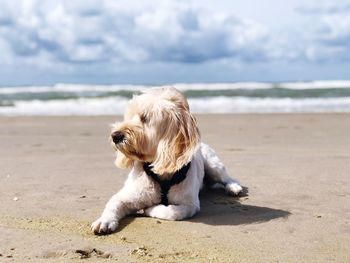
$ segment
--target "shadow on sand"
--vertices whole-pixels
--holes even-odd
[[[279,218],[287,218],[291,213],[284,210],[242,204],[240,200],[248,197],[248,188],[244,187],[244,190],[240,197],[233,197],[226,194],[221,190],[205,190],[200,193],[201,207],[201,211],[193,218],[188,221],[202,223],[212,225],[233,225],[248,224],[264,222]]]
[[[287,218],[291,213],[284,210],[242,204],[240,201],[248,197],[248,188],[244,187],[243,192],[239,197],[228,196],[222,189],[213,190],[211,189],[206,189],[200,192],[201,211],[192,218],[184,220],[195,223],[202,223],[212,225],[240,225],[258,223],[266,222],[274,219],[283,218]],[[137,217],[144,217],[141,213],[128,216],[121,221],[118,231],[122,230],[128,225]]]

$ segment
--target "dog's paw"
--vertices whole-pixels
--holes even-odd
[[[225,185],[225,189],[228,194],[234,195],[236,196],[240,194],[238,193],[241,193],[243,189],[241,185],[240,184],[236,182],[231,182],[233,183],[229,183]]]
[[[144,214],[147,216],[157,218],[168,220],[174,220],[174,214],[169,211],[170,209],[163,205],[155,205],[157,206],[150,207],[144,210]]]
[[[174,206],[172,205],[167,206],[161,205],[158,205],[145,209],[144,214],[147,216],[161,219],[174,221],[175,220],[180,220],[182,219],[180,211],[177,210],[179,209],[174,209]]]
[[[117,229],[118,225],[118,221],[116,218],[112,217],[104,217],[102,216],[99,218],[91,224],[91,229],[96,235],[101,234],[108,234],[113,232]]]

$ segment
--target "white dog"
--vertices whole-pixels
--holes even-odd
[[[132,168],[122,189],[109,200],[101,216],[90,226],[95,234],[103,234],[114,232],[117,228],[119,220],[129,214],[143,210],[145,215],[167,220],[179,220],[190,217],[200,210],[199,193],[203,183],[204,175],[209,182],[221,184],[229,194],[237,195],[243,190],[238,182],[227,174],[226,170],[214,151],[207,145],[200,142],[200,135],[194,118],[189,111],[189,106],[185,97],[177,90],[173,88],[162,88],[149,90],[131,100],[125,113],[123,122],[114,124],[111,136],[112,144],[117,153],[116,165],[121,168]]]

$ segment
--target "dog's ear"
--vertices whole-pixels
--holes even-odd
[[[179,110],[169,112],[165,126],[166,124],[164,135],[160,141],[157,148],[156,159],[152,164],[154,173],[160,174],[173,173],[180,169],[190,161],[198,148],[200,140],[200,135],[195,118],[190,113],[188,107],[183,107]]]
[[[117,155],[116,159],[114,163],[117,167],[122,169],[131,168],[133,166],[134,162],[133,160],[125,156],[122,152],[118,151],[117,150]]]

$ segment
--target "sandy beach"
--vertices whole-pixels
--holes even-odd
[[[240,198],[229,197],[217,190],[201,192],[201,211],[192,219],[176,222],[166,221],[138,216],[131,216],[123,220],[117,232],[107,236],[94,236],[90,230],[90,225],[100,214],[108,198],[121,187],[129,171],[117,169],[113,164],[114,155],[108,141],[110,124],[119,117],[0,117],[0,262],[75,262],[84,257],[86,261],[149,262],[350,262],[350,114],[234,114],[228,115],[196,115],[203,140],[214,148],[229,170],[247,189],[248,193]]]

